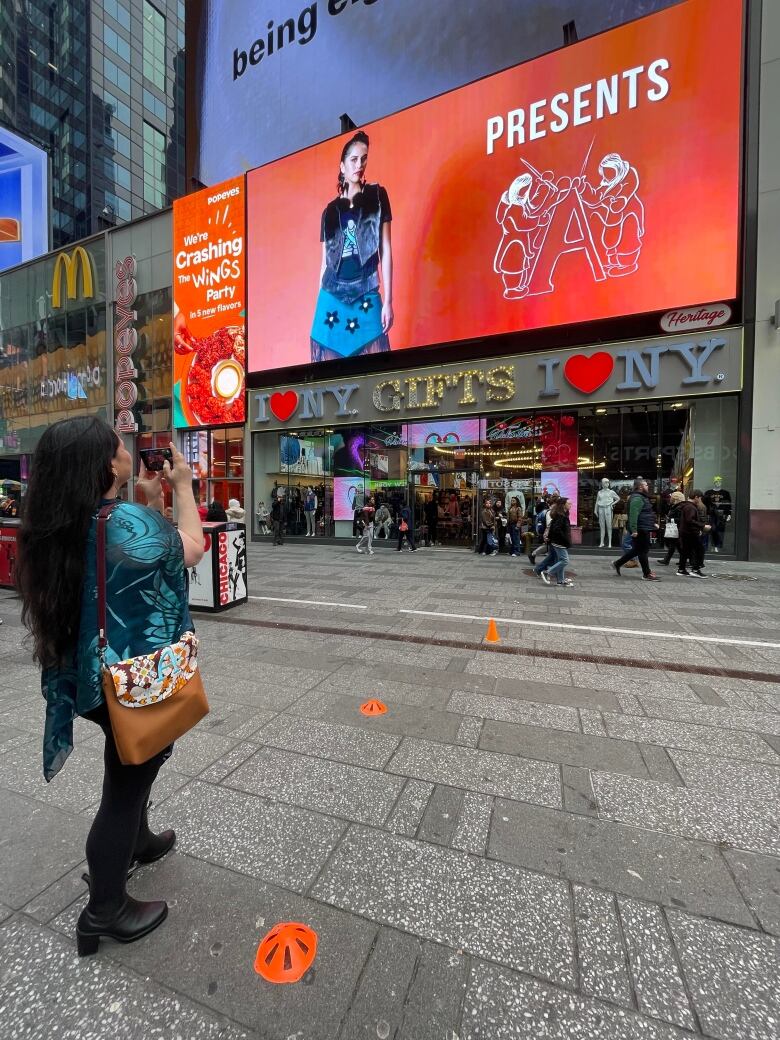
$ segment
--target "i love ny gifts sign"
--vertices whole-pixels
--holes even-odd
[[[542,405],[567,407],[740,391],[742,385],[742,332],[741,328],[706,330],[697,334],[510,356],[505,358],[416,369],[270,388],[249,392],[249,417],[253,429],[294,428],[361,421],[377,422],[428,417],[479,414],[483,412],[530,409]]]

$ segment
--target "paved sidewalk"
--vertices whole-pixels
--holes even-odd
[[[635,569],[614,578],[605,559],[574,557],[574,589],[549,588],[529,575],[528,561],[435,550],[358,556],[351,547],[251,546],[250,603],[223,615],[197,617],[212,714],[178,745],[154,789],[153,823],[178,830],[177,852],[136,872],[129,887],[138,898],[168,898],[171,916],[154,935],[127,947],[103,943],[97,956],[79,961],[72,934],[84,900],[84,840],[101,791],[101,737],[89,723],[77,723],[76,751],[48,787],[40,775],[43,705],[12,594],[0,592],[0,718],[0,1036],[17,1040],[78,1038],[251,1040],[682,1040],[696,1035],[729,1040],[777,1040],[780,1023],[780,568],[708,560],[714,578],[641,582]],[[315,965],[298,985],[272,986],[252,970],[258,942],[273,924],[303,921],[320,937]],[[358,708],[370,696],[387,703],[388,714],[367,719]],[[493,649],[482,642],[489,616],[498,619],[501,642]]]

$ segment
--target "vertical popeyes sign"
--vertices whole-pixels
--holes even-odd
[[[137,346],[137,332],[135,325],[137,314],[134,306],[138,293],[136,277],[137,267],[136,258],[132,255],[115,263],[115,296],[116,300],[114,334],[115,408],[115,427],[118,433],[137,433],[138,424],[133,410],[138,400],[137,373],[132,356]]]

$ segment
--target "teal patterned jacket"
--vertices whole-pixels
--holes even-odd
[[[113,511],[107,525],[106,543],[107,627],[108,647],[105,659],[110,663],[152,651],[178,640],[184,632],[194,630],[188,604],[187,581],[181,537],[173,526],[157,512],[142,505],[120,502]],[[61,768],[73,749],[73,720],[76,715],[84,715],[104,703],[98,654],[96,547],[96,516],[90,527],[86,547],[86,560],[78,644],[70,666],[45,669],[42,674],[42,693],[47,702],[43,752],[44,778],[49,782]]]

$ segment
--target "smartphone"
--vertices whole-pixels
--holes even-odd
[[[171,448],[148,448],[146,449],[140,449],[139,453],[144,464],[147,470],[151,472],[163,471],[163,466],[165,461],[172,465],[173,459]]]

